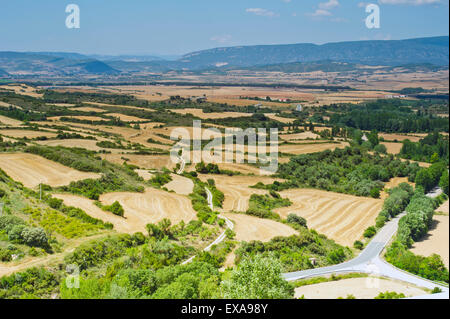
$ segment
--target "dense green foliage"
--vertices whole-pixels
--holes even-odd
[[[397,237],[397,240],[405,246],[410,247],[414,241],[417,241],[427,234],[428,230],[431,225],[432,220],[436,203],[432,198],[428,197],[424,194],[422,189],[418,188],[415,192],[408,205],[406,208],[406,215],[401,218],[399,222]]]
[[[429,162],[433,162],[440,159],[448,164],[449,158],[449,138],[437,132],[428,135],[422,139],[418,142],[412,142],[408,140],[403,141],[403,145],[400,154],[401,157],[417,161]]]
[[[236,250],[237,263],[243,258],[255,256],[257,254],[263,254],[265,257],[271,254],[280,261],[284,272],[295,271],[313,268],[311,258],[315,258],[316,267],[326,266],[339,263],[344,261],[352,256],[350,249],[344,248],[333,241],[327,238],[323,235],[318,234],[303,227],[298,228],[299,234],[288,237],[276,237],[265,243],[258,241],[245,242],[241,244],[241,247]]]
[[[392,177],[407,177],[414,181],[416,172],[421,168],[415,163],[402,162],[396,159],[391,155],[386,156],[372,155],[356,147],[348,148],[301,155],[292,157],[289,163],[280,165],[278,172],[279,177],[287,179],[285,183],[275,182],[271,185],[265,186],[261,184],[254,185],[258,187],[272,189],[278,191],[289,188],[306,187],[318,188],[320,189],[363,196],[377,195],[379,193],[373,191],[382,189],[384,186],[383,182],[387,182]]]
[[[405,133],[412,132],[431,132],[437,130],[449,132],[449,126],[448,119],[426,114],[423,112],[415,112],[408,105],[412,102],[393,99],[391,100],[379,100],[356,105],[351,104],[337,105],[331,105],[327,107],[332,112],[330,120],[330,124],[335,125],[341,125],[364,130],[371,130],[375,129],[384,132],[401,132]]]
[[[428,257],[418,256],[409,251],[406,246],[397,241],[388,248],[385,256],[387,261],[399,268],[420,276],[434,281],[449,282],[449,273],[439,255],[433,254]]]
[[[428,168],[423,168],[417,172],[415,180],[416,185],[422,187],[427,193],[439,184],[442,176],[447,169],[446,165],[442,161],[437,163],[433,164]]]
[[[22,299],[51,298],[52,294],[58,292],[58,278],[52,273],[42,268],[30,268],[23,272],[18,273],[0,278],[0,299]]]
[[[249,215],[255,216],[261,218],[267,218],[276,220],[280,220],[280,216],[272,211],[274,209],[289,206],[293,203],[287,198],[281,198],[279,194],[271,190],[270,195],[264,195],[252,194],[249,200],[249,207],[245,213]]]
[[[282,266],[279,260],[271,256],[263,256],[259,254],[251,258],[244,259],[232,273],[230,278],[224,282],[222,286],[224,298],[231,299],[285,299],[292,298],[294,294],[294,287],[285,280],[282,276]]]

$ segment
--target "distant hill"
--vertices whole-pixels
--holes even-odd
[[[321,71],[326,72],[338,72],[351,71],[361,66],[358,64],[344,62],[326,61],[319,61],[315,62],[301,62],[285,63],[269,65],[261,66],[256,66],[244,68],[247,70],[256,71],[278,72],[289,73],[300,73]]]
[[[330,60],[339,62],[358,63],[368,65],[391,65],[422,63],[429,63],[437,65],[449,65],[449,36],[436,37],[401,40],[361,41],[330,43],[319,45],[306,43],[302,44],[272,45],[245,46],[218,48],[190,53],[183,56],[179,61],[184,63],[191,68],[202,68],[222,66],[228,66],[247,67],[261,65],[270,65],[283,63],[306,62]]]
[[[317,71],[332,72],[343,72],[353,70],[362,66],[384,66],[390,68],[402,65],[404,69],[415,71],[435,71],[449,65],[449,36],[399,40],[338,42],[319,45],[306,43],[302,44],[246,46],[218,48],[190,53],[177,60],[164,60],[156,56],[149,55],[145,56],[124,55],[120,56],[98,55],[88,55],[66,52],[0,52],[0,69],[12,76],[58,76],[67,77],[90,74],[110,76],[122,73],[132,75],[146,72],[163,73],[174,71],[189,71],[200,72],[210,70],[219,72],[236,69],[247,69],[251,71],[272,71],[288,73],[297,73]]]
[[[20,52],[0,52],[0,68],[12,75],[16,74],[27,75],[41,75],[70,76],[84,74],[96,74],[113,75],[121,72],[111,67],[105,63],[76,53],[53,53],[29,52],[24,53]]]
[[[121,72],[117,70],[105,63],[100,61],[90,61],[88,62],[81,63],[77,65],[75,65],[80,67],[81,69],[87,73],[94,74],[100,74],[115,75],[120,73]]]

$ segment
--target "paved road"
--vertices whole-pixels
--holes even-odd
[[[427,298],[440,299],[449,299],[449,288],[406,272],[397,268],[383,260],[380,255],[383,250],[388,244],[397,231],[399,219],[406,214],[403,213],[389,221],[374,237],[364,250],[355,258],[349,261],[337,265],[283,274],[284,278],[289,281],[292,281],[304,278],[320,276],[335,273],[341,273],[362,272],[404,281],[418,286],[430,289],[437,287],[441,288],[443,293],[431,295],[426,295]],[[435,189],[426,196],[434,197],[438,196],[442,191]]]

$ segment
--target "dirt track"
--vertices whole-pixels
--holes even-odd
[[[26,187],[33,188],[42,183],[55,187],[67,185],[71,182],[91,178],[95,179],[100,178],[99,174],[93,173],[81,172],[33,154],[16,153],[14,154],[0,154],[0,168],[4,170],[11,178],[24,184]]]
[[[314,229],[339,243],[343,245],[352,246],[355,240],[361,239],[363,233],[366,228],[373,225],[378,214],[382,207],[383,201],[379,199],[373,199],[311,189],[293,189],[280,192],[280,196],[289,198],[293,202],[292,206],[280,208],[275,210],[281,216],[285,218],[291,213],[304,217],[307,221],[308,227]]]

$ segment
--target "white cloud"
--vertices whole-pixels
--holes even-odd
[[[246,12],[254,14],[259,16],[274,17],[279,16],[277,13],[270,11],[266,9],[260,8],[248,8],[247,7]]]
[[[385,4],[391,4],[395,5],[400,4],[406,4],[419,5],[442,3],[442,0],[379,0],[380,3]]]
[[[225,35],[217,35],[210,38],[211,41],[214,41],[220,43],[226,43],[231,41],[232,37],[232,36],[227,34]]]
[[[337,0],[329,0],[326,2],[320,2],[318,6],[319,8],[315,10],[315,12],[308,14],[315,17],[326,16],[330,16],[332,15],[331,10],[338,6],[339,5],[339,1]]]
[[[315,16],[330,16],[332,15],[331,12],[330,12],[326,10],[321,9],[317,9],[315,12],[310,14],[310,15]]]
[[[332,9],[337,6],[339,5],[339,4],[338,0],[330,0],[327,2],[319,3],[319,8],[324,10],[328,10]]]

